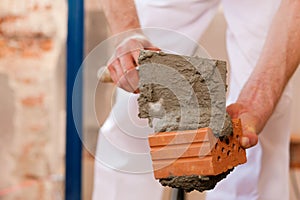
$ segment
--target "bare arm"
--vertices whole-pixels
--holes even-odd
[[[246,137],[241,139],[242,145],[247,148],[253,146],[257,143],[257,134],[261,132],[274,110],[281,96],[286,85],[296,69],[300,62],[300,0],[283,0],[273,20],[261,55],[255,68],[249,79],[242,90],[236,103],[228,107],[228,111],[232,117],[240,117],[245,125],[244,132]]]
[[[134,0],[101,0],[104,12],[111,30],[112,34],[115,34],[130,30],[131,29],[135,29],[140,28],[139,20],[138,19],[137,12],[135,7]]]

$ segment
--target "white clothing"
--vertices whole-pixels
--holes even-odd
[[[137,108],[136,95],[127,93],[119,89],[115,106],[100,132],[96,156],[94,193],[93,200],[151,200],[161,200],[163,187],[153,177],[147,139],[147,134],[153,132],[147,125],[147,121],[137,118]],[[288,199],[288,183],[289,157],[288,152],[289,136],[290,108],[291,99],[289,85],[285,91],[274,113],[259,137],[259,144],[247,150],[248,163],[237,167],[228,177],[217,184],[216,188],[207,194],[207,199],[214,200],[228,199],[233,200],[252,200],[256,199],[267,200],[277,200]],[[255,66],[263,46],[271,20],[279,5],[280,0],[267,0],[263,1],[255,0],[222,0],[226,20],[228,24],[227,37],[227,48],[231,67],[230,72],[229,93],[227,104],[235,102],[242,88]],[[195,47],[192,40],[197,41],[211,21],[219,5],[219,0],[136,0],[136,6],[142,27],[155,27],[177,31],[185,35],[160,34],[154,31],[145,31],[151,42],[165,50],[172,51],[180,54],[191,55]],[[192,39],[188,41],[184,35]]]

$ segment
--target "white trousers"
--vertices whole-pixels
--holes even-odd
[[[147,125],[147,121],[138,118],[136,95],[131,94],[118,90],[116,102],[109,116],[100,131],[96,156],[94,189],[93,200],[159,200],[162,196],[163,187],[153,178],[147,135],[153,132]],[[248,162],[238,167],[225,179],[218,183],[215,189],[207,193],[207,199],[214,200],[254,200],[258,199],[265,200],[284,200],[289,199],[288,194],[289,146],[291,99],[290,88],[288,85],[281,98],[277,107],[260,136],[258,145],[246,151]],[[280,0],[267,0],[263,1],[255,0],[223,0],[222,4],[226,20],[228,25],[226,39],[230,65],[229,95],[227,100],[227,104],[235,102],[242,88],[255,66],[263,46],[272,18],[279,6]],[[192,43],[182,41],[186,37],[196,41],[200,38],[212,19],[220,3],[218,0],[136,0],[137,10],[142,27],[154,27],[177,31],[184,35],[170,34],[154,34],[150,31],[146,33],[153,43],[164,49],[183,54],[190,55],[195,50]]]

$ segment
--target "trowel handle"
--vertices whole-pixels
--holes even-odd
[[[97,72],[97,76],[100,82],[105,83],[113,83],[113,79],[112,81],[109,70],[108,71],[107,67],[101,67]]]

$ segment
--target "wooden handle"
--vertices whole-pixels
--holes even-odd
[[[113,83],[113,79],[112,81],[109,70],[105,67],[102,67],[98,70],[97,75],[97,76],[100,82],[105,83]]]

